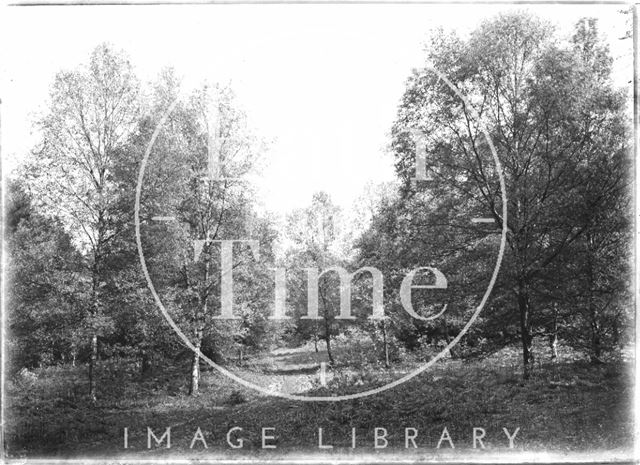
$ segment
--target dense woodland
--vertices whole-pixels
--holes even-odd
[[[163,70],[154,83],[141,83],[125,52],[99,44],[83,66],[59,73],[52,84],[47,112],[34,124],[41,141],[6,186],[7,315],[9,378],[54,366],[82,367],[81,394],[95,404],[104,394],[98,382],[107,363],[131,363],[141,378],[161,367],[174,367],[185,396],[216,391],[200,383],[205,364],[178,338],[158,309],[142,272],[135,236],[134,207],[141,162],[157,127],[142,185],[139,211],[141,244],[150,276],[167,312],[197,349],[216,363],[232,370],[277,348],[309,347],[326,354],[333,367],[389,369],[407,362],[425,363],[458,335],[480,302],[495,267],[503,225],[507,229],[504,257],[493,291],[477,321],[447,356],[453,361],[488,357],[506,347],[518,347],[521,367],[513,372],[526,383],[539,360],[561,362],[558,347],[569,348],[595,367],[609,363],[633,342],[632,262],[631,129],[628,89],[615,88],[611,80],[612,58],[592,18],[579,21],[571,38],[560,37],[550,24],[527,13],[509,13],[484,22],[466,39],[440,31],[427,43],[424,68],[411,71],[390,132],[389,149],[395,161],[397,183],[370,186],[351,213],[336,207],[328,193],[318,192],[306,207],[292,212],[282,221],[260,209],[249,179],[259,175],[266,145],[256,138],[231,88],[212,84],[184,92],[173,70]],[[366,272],[355,275],[349,300],[354,320],[339,319],[342,292],[336,272],[317,278],[318,319],[307,319],[311,274],[306,269],[324,270],[335,265],[351,271],[374,266],[384,275],[384,319],[372,319],[372,280]],[[413,318],[403,307],[399,288],[411,269],[434,266],[447,277],[448,288],[413,293],[412,306],[422,319]],[[257,242],[233,246],[233,319],[222,318],[222,239],[250,239]],[[417,144],[412,135],[417,130],[424,135],[426,178],[415,180]],[[273,319],[276,280],[286,283],[286,319]],[[508,204],[505,224],[498,172],[483,128],[488,132],[502,166]],[[369,343],[366,355],[353,346],[347,358],[335,347]],[[430,68],[438,69],[465,98],[466,103]],[[434,276],[423,272],[414,282],[429,285]],[[211,153],[219,159],[221,172],[211,173]],[[447,308],[441,317],[427,320],[445,304]],[[476,217],[493,219],[493,223],[471,223]],[[172,216],[175,221],[157,221],[157,216]]]

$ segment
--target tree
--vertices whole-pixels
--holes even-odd
[[[319,298],[318,304],[322,322],[321,327],[318,327],[318,319],[312,318],[312,333],[317,353],[317,338],[320,337],[325,340],[328,357],[331,363],[335,362],[331,345],[332,336],[336,331],[335,317],[337,313],[340,285],[334,273],[324,273],[329,267],[344,265],[345,261],[342,251],[341,211],[324,191],[314,194],[310,206],[293,212],[288,218],[288,236],[295,245],[288,258],[290,268],[319,270],[317,283]],[[296,314],[302,317],[298,324],[302,333],[306,333],[305,328],[308,324],[304,319],[312,310],[308,308],[309,298],[308,294],[316,284],[313,272],[307,271],[307,292],[295,292],[293,299],[296,301]],[[301,289],[305,288],[300,280],[295,280],[296,288]]]
[[[496,249],[496,238],[461,224],[453,226],[447,222],[453,209],[451,202],[441,202],[420,193],[410,197],[392,197],[381,203],[376,212],[369,230],[364,233],[357,242],[358,254],[356,261],[360,266],[373,266],[383,271],[384,281],[385,319],[381,323],[370,325],[374,338],[380,330],[386,359],[390,340],[395,339],[411,351],[426,345],[437,347],[448,344],[463,327],[475,307],[474,300],[483,292],[482,285],[486,283],[492,261],[491,252]],[[423,266],[433,266],[444,273],[448,281],[447,290],[412,291],[412,303],[417,313],[424,317],[437,315],[446,304],[446,312],[439,317],[426,321],[413,318],[404,309],[400,299],[399,289],[404,278],[410,271]],[[421,273],[416,275],[415,284],[432,284],[432,277]],[[368,308],[367,284],[363,282],[365,291],[357,294],[359,299],[365,299],[364,309]],[[464,341],[471,339],[468,334]]]
[[[466,103],[437,75],[427,70],[418,70],[411,76],[392,132],[397,172],[404,183],[403,196],[417,203],[415,208],[440,209],[440,222],[454,228],[463,228],[473,216],[491,217],[501,229],[503,225],[501,196],[497,173],[488,144],[482,133],[482,125],[487,129],[502,165],[508,203],[507,238],[508,252],[501,270],[503,288],[511,293],[517,310],[525,378],[533,361],[532,343],[535,328],[541,325],[545,315],[536,306],[535,297],[555,263],[593,228],[610,198],[628,190],[625,174],[628,161],[628,126],[625,116],[623,93],[613,88],[610,78],[610,60],[607,49],[600,43],[594,21],[580,22],[571,43],[562,44],[555,39],[550,25],[526,13],[509,13],[485,22],[466,40],[441,34],[434,38],[427,56],[429,64],[442,72],[465,98]],[[411,129],[426,134],[426,167],[430,181],[419,181],[414,189],[411,184],[416,158],[416,146],[410,134]],[[493,231],[485,229],[483,242],[490,243]],[[429,207],[427,202],[432,202],[440,207]]]
[[[259,265],[247,243],[232,245],[234,298],[229,304],[221,297],[226,279],[223,272],[225,250],[230,244],[220,243],[225,240],[254,240],[269,250],[272,237],[253,209],[253,193],[244,178],[256,167],[263,146],[251,135],[244,114],[235,103],[235,97],[229,88],[204,86],[186,99],[180,99],[162,128],[151,152],[152,161],[145,174],[144,197],[141,201],[145,255],[149,254],[150,271],[164,300],[169,306],[175,320],[192,335],[192,344],[196,348],[190,360],[189,393],[195,396],[199,391],[200,369],[200,352],[207,354],[219,362],[224,359],[224,353],[240,344],[247,343],[248,321],[259,321],[246,316],[259,308],[264,309],[265,299],[248,305],[245,299],[256,276],[254,270],[267,265]],[[143,151],[160,117],[176,97],[175,83],[170,79],[158,88],[157,104],[151,106],[153,113],[146,118],[139,148]],[[238,302],[243,302],[242,309],[245,319],[229,319],[227,303],[238,311]],[[176,221],[166,224],[154,223],[153,216],[172,216]]]
[[[362,194],[357,200],[352,210],[350,233],[350,243],[354,245],[355,256],[351,257],[349,261],[357,268],[365,266],[372,266],[386,271],[390,271],[389,261],[392,251],[388,246],[388,230],[382,223],[391,217],[386,215],[388,207],[397,201],[397,186],[392,183],[386,183],[374,184],[370,183],[365,186]],[[386,368],[390,368],[390,356],[391,334],[389,330],[395,326],[400,314],[390,309],[393,305],[386,305],[387,309],[385,316],[381,321],[370,321],[367,316],[372,306],[372,294],[368,289],[372,284],[370,279],[358,279],[355,283],[354,297],[356,312],[359,322],[370,334],[375,345],[381,338],[382,346],[382,357]],[[388,286],[385,298],[390,301],[394,301]],[[385,285],[389,286],[391,280],[387,277]]]
[[[559,320],[560,326],[555,328],[556,338],[559,332],[562,338],[572,346],[587,352],[593,363],[602,363],[603,352],[625,345],[627,338],[624,328],[629,327],[632,317],[630,270],[629,262],[631,239],[629,203],[630,199],[626,192],[621,191],[616,195],[610,196],[606,206],[598,214],[594,226],[585,232],[581,238],[574,242],[565,256],[559,259],[554,269],[555,275],[561,277],[563,285],[561,289],[549,282],[544,285],[549,291],[549,300],[554,309],[553,318]]]
[[[92,400],[96,400],[95,372],[98,353],[98,339],[110,332],[112,325],[103,304],[103,289],[105,280],[104,263],[110,252],[110,245],[121,230],[122,217],[116,209],[118,194],[112,173],[119,153],[125,147],[128,137],[135,128],[138,112],[138,84],[131,65],[123,54],[115,52],[104,43],[93,50],[88,64],[73,71],[64,71],[57,74],[52,87],[48,114],[38,123],[43,140],[33,154],[31,163],[26,172],[31,188],[35,192],[38,205],[41,210],[60,217],[87,257],[87,271],[91,284],[91,291],[86,302],[86,324],[90,331],[89,394]]]
[[[44,366],[69,360],[75,364],[84,332],[81,303],[89,288],[87,280],[82,277],[83,258],[73,245],[71,238],[65,231],[61,223],[55,219],[47,218],[35,212],[29,195],[18,182],[10,182],[8,187],[7,224],[8,279],[11,284],[11,291],[8,295],[8,304],[12,310],[8,315],[8,328],[11,334],[9,349],[12,368]]]

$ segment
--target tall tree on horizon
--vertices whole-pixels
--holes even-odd
[[[52,85],[48,112],[37,124],[42,140],[33,152],[25,173],[30,189],[37,193],[35,200],[42,212],[59,217],[87,257],[87,271],[91,284],[91,291],[86,306],[86,323],[90,330],[89,397],[96,401],[96,367],[99,337],[110,331],[111,323],[103,305],[102,290],[105,282],[104,265],[114,238],[121,232],[122,217],[116,207],[118,197],[117,186],[113,174],[120,151],[125,148],[127,140],[136,127],[139,103],[139,85],[131,65],[124,53],[115,51],[108,44],[101,44],[94,49],[87,64],[72,71],[62,71],[57,74]]]

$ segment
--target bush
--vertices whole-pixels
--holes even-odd
[[[245,395],[241,392],[237,390],[234,390],[230,395],[228,401],[229,405],[236,405],[241,404],[247,402]]]

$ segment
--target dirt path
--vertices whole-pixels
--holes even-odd
[[[328,381],[334,376],[328,365],[328,356],[325,350],[316,351],[311,347],[304,346],[297,348],[285,348],[275,349],[267,355],[252,362],[253,367],[266,375],[269,381],[267,389],[292,394],[304,392],[319,384],[321,380],[320,372],[322,364],[326,362],[324,379]]]

